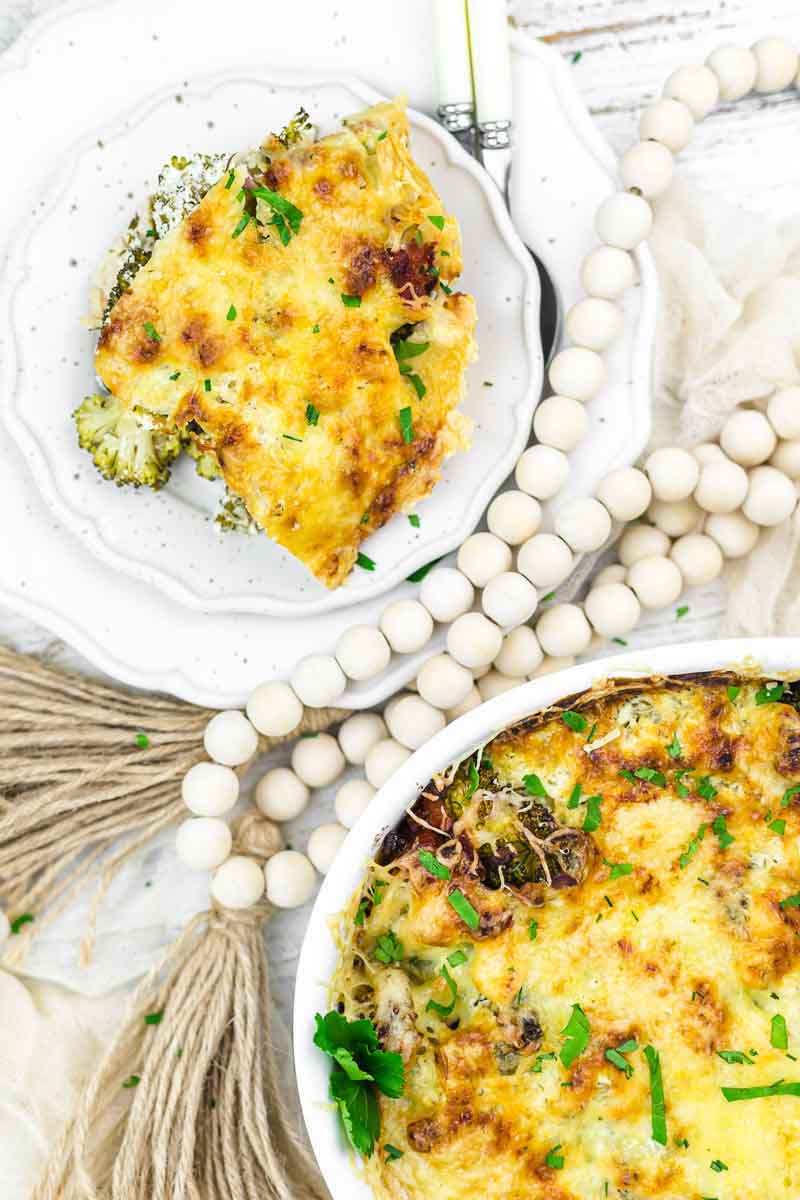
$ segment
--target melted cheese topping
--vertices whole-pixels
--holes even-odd
[[[288,148],[271,141],[264,184],[303,214],[298,228],[284,245],[265,200],[240,232],[250,168],[242,163],[216,183],[188,216],[156,243],[152,256],[113,308],[102,331],[96,362],[99,378],[118,399],[156,419],[195,431],[200,447],[216,456],[227,485],[242,498],[254,520],[330,587],[339,586],[355,562],[360,542],[398,511],[411,509],[437,483],[443,459],[467,445],[471,423],[458,411],[465,367],[473,356],[474,303],[470,295],[451,294],[446,284],[461,272],[459,228],[408,151],[408,123],[402,109],[386,103],[348,120],[343,132]],[[428,347],[407,362],[426,390],[422,399],[395,357],[392,336],[411,328],[410,340]]]
[[[480,1194],[496,1200],[638,1200],[647,1196],[673,1200],[795,1200],[800,1193],[800,1098],[789,1095],[728,1102],[721,1090],[800,1078],[800,907],[780,903],[800,893],[800,796],[789,791],[800,778],[800,716],[790,702],[765,703],[763,682],[713,678],[611,686],[600,696],[572,702],[582,719],[567,724],[557,712],[530,719],[486,745],[475,792],[465,763],[450,782],[437,777],[414,808],[424,825],[409,818],[391,834],[345,922],[345,944],[332,995],[349,1014],[373,1018],[385,1047],[403,1052],[408,1080],[401,1100],[381,1098],[382,1140],[404,1152],[392,1161],[379,1149],[366,1168],[376,1196],[396,1200],[466,1200]],[[667,1144],[653,1138],[647,1044],[659,1052],[666,1106]],[[588,1045],[567,1067],[559,1057],[573,1006],[579,1004],[589,1023]],[[509,858],[505,850],[525,826],[543,849],[551,886],[539,859]],[[481,920],[477,931],[463,922],[447,899],[455,887],[467,896]],[[422,844],[450,865],[450,880],[435,879],[418,861]],[[379,937],[391,933],[400,941],[400,961],[381,963]],[[444,966],[458,989],[452,1013],[442,1017],[427,1004],[451,1002]],[[630,1072],[608,1060],[606,1052],[633,1040],[638,1048],[624,1053]],[[397,985],[387,994],[385,980],[402,972],[409,984],[405,1001]],[[788,1052],[772,1032],[775,1015],[787,1022]],[[611,731],[618,735],[586,754],[587,738],[600,743]],[[367,915],[361,925],[351,923],[359,902]]]

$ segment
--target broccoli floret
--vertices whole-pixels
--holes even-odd
[[[255,521],[247,509],[244,500],[238,495],[226,488],[226,498],[220,505],[215,519],[221,530],[229,532],[252,534],[262,533],[262,529]]]
[[[120,485],[148,486],[157,490],[166,483],[170,474],[169,465],[181,451],[181,442],[177,431],[163,430],[150,426],[144,417],[122,407],[118,399],[111,395],[90,395],[74,413],[80,446],[91,454],[96,467],[104,477]]]
[[[194,460],[197,474],[207,480],[213,480],[221,477],[221,470],[216,455],[211,451],[205,450],[190,433],[183,438],[183,445],[186,451]]]

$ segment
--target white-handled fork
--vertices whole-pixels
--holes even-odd
[[[509,182],[512,159],[513,108],[506,0],[434,0],[439,105],[436,113],[440,120],[482,164],[497,185],[509,207]],[[540,332],[545,360],[550,359],[558,340],[560,313],[557,293],[550,275],[538,254],[528,246],[537,268],[541,287]]]

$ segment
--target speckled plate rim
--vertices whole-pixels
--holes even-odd
[[[106,565],[156,587],[178,603],[207,613],[251,613],[275,617],[298,615],[296,600],[240,593],[215,597],[194,587],[171,570],[118,551],[97,515],[76,506],[64,494],[44,451],[18,404],[20,393],[14,382],[21,362],[21,350],[14,316],[18,296],[28,277],[28,247],[40,223],[61,204],[73,178],[73,165],[100,140],[108,144],[123,135],[174,94],[172,86],[165,86],[81,138],[66,151],[48,205],[21,229],[2,274],[0,293],[4,298],[2,318],[11,332],[7,347],[3,404],[5,424],[23,456],[49,509]],[[459,489],[461,513],[440,536],[415,541],[389,565],[360,582],[356,593],[344,587],[302,603],[302,616],[312,617],[384,596],[416,570],[456,549],[480,521],[487,505],[510,472],[529,439],[532,417],[542,392],[544,367],[539,327],[540,285],[530,254],[517,233],[500,192],[488,174],[439,123],[411,107],[407,113],[412,128],[423,130],[439,145],[446,165],[465,171],[486,199],[488,219],[519,269],[522,283],[518,312],[509,312],[508,322],[518,319],[523,331],[522,355],[528,374],[508,412],[510,427],[505,448],[489,471],[470,490]],[[352,74],[259,65],[215,73],[198,79],[186,92],[207,95],[222,86],[250,78],[280,88],[342,87],[350,91],[365,107],[388,99]]]
[[[313,1046],[314,1013],[328,1008],[328,982],[334,971],[337,954],[330,923],[346,906],[363,879],[364,871],[386,831],[396,823],[434,773],[457,761],[510,725],[565,698],[582,692],[606,677],[633,678],[731,668],[774,672],[778,677],[800,672],[800,638],[751,638],[676,644],[593,661],[539,678],[494,698],[452,723],[411,756],[374,797],[369,807],[348,835],[320,889],[311,914],[298,961],[293,1020],[294,1060],[302,1111],[310,1141],[333,1200],[373,1200],[373,1191],[359,1175],[358,1166],[344,1139],[335,1110],[327,1100],[328,1059]]]

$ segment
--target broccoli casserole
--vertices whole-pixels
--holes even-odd
[[[800,689],[791,684],[724,674],[607,683],[501,733],[471,757],[431,780],[397,828],[390,830],[340,925],[341,951],[328,1013],[315,1040],[334,1057],[331,1091],[353,1142],[365,1156],[367,1177],[380,1200],[605,1200],[795,1200],[800,1193],[800,1061]],[[352,1105],[351,1063],[339,1048],[349,1038],[375,1113]]]
[[[102,473],[120,483],[163,485],[176,455],[186,448],[206,477],[222,476],[229,491],[231,518],[258,526],[302,561],[328,588],[340,586],[355,562],[361,541],[398,511],[409,510],[434,487],[444,459],[469,443],[470,421],[458,411],[466,366],[473,356],[474,300],[450,286],[461,270],[460,229],[410,154],[408,121],[401,105],[385,103],[346,119],[341,131],[315,141],[304,113],[254,153],[171,161],[157,196],[130,232],[102,321],[95,365],[104,393],[87,399],[76,414],[79,439]]]

